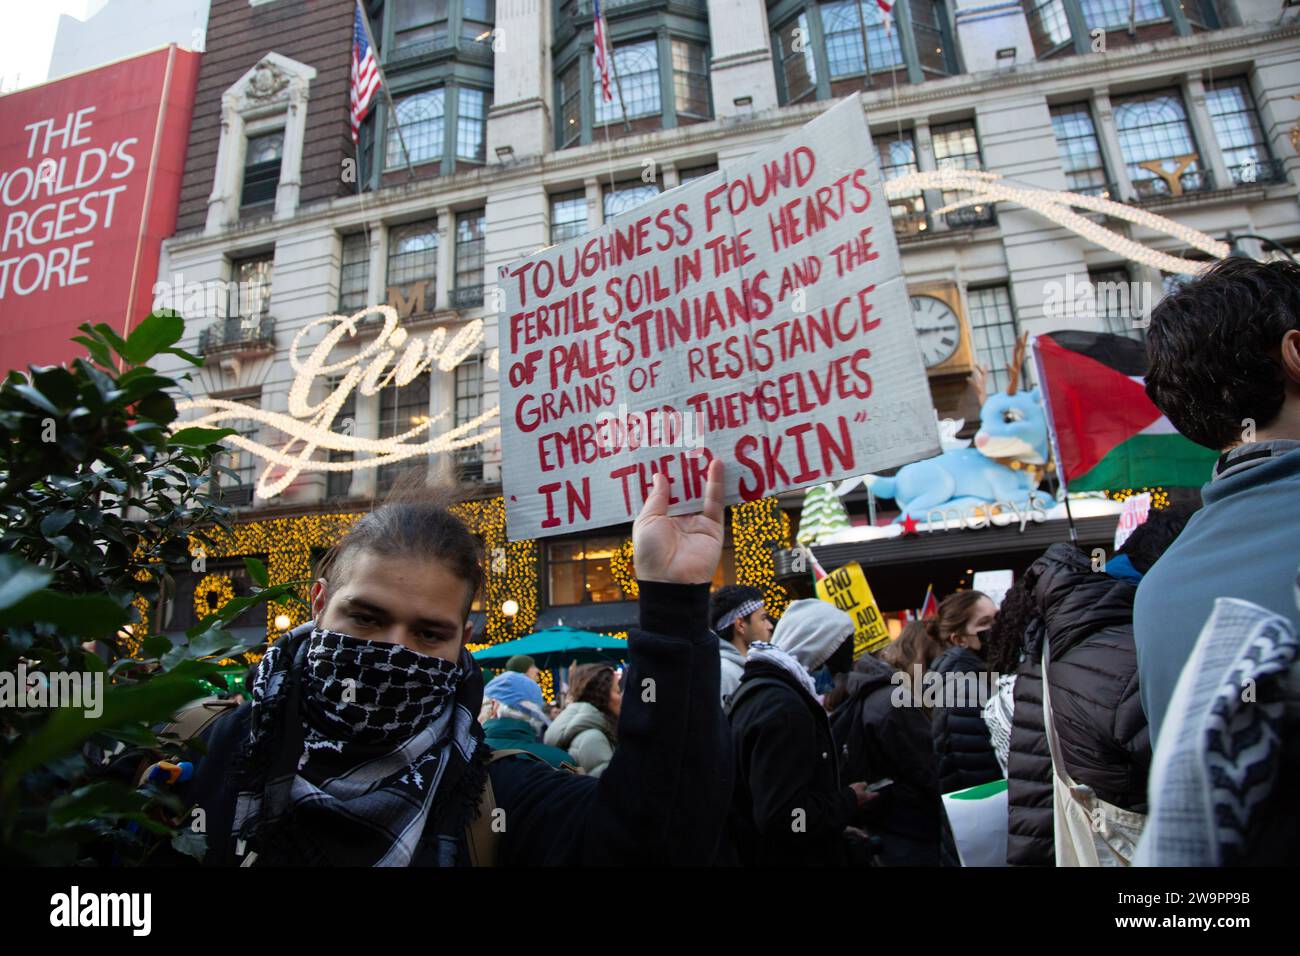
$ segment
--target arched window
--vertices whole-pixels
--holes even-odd
[[[555,135],[558,148],[684,125],[713,118],[709,74],[709,40],[707,0],[638,0],[636,4],[602,3],[608,25],[610,100],[603,99],[601,74],[594,53],[593,6],[591,0],[551,0],[555,3],[552,57],[555,69]]]
[[[1039,59],[1074,53],[1103,52],[1110,48],[1132,45],[1174,35],[1188,35],[1199,30],[1215,29],[1220,25],[1211,0],[1021,0],[1036,55]]]
[[[957,54],[946,9],[941,0],[898,0],[887,13],[877,0],[772,0],[767,6],[781,102],[788,104],[811,98],[822,99],[835,98],[863,88],[890,87],[953,74],[958,70]]]

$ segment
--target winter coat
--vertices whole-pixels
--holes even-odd
[[[928,716],[921,706],[909,706],[912,700],[906,689],[895,684],[893,667],[871,655],[863,655],[846,678],[847,699],[830,719],[840,758],[842,780],[872,782],[889,777],[894,783],[865,805],[862,818],[865,830],[881,840],[880,860],[888,866],[939,866],[942,812]],[[856,732],[851,725],[855,720],[859,725]]]
[[[720,650],[721,682],[721,703],[724,711],[739,684],[745,665],[745,657],[729,642],[719,638]]]
[[[826,712],[785,669],[763,661],[749,660],[730,712],[736,774],[730,826],[739,863],[749,866],[847,865],[850,860],[843,832],[858,808],[853,790],[840,783],[837,755]]]
[[[601,779],[557,771],[526,757],[503,758],[489,765],[495,799],[509,823],[500,840],[499,865],[709,865],[715,862],[722,844],[733,781],[727,726],[718,704],[718,643],[707,627],[708,586],[641,582],[639,599],[641,626],[628,640],[628,678],[635,687],[648,677],[657,683],[654,703],[629,694],[620,714],[620,745]],[[248,703],[214,723],[204,736],[208,753],[197,764],[193,781],[177,790],[183,801],[203,807],[208,825],[207,865],[236,865],[239,860],[231,833],[237,792],[235,759],[248,731]],[[417,855],[415,865],[435,865],[438,847],[425,844]],[[460,865],[470,862],[463,837],[456,856]]]
[[[544,740],[547,745],[567,750],[572,756],[575,762],[591,776],[599,776],[610,762],[614,752],[614,745],[609,736],[605,714],[588,702],[580,701],[569,704],[555,719],[546,732]]]
[[[1051,757],[1047,745],[1042,710],[1041,659],[1043,638],[1051,642],[1050,679],[1056,729],[1065,766],[1075,783],[1091,787],[1101,799],[1127,810],[1145,813],[1147,780],[1151,759],[1149,733],[1140,700],[1132,622],[1136,585],[1093,569],[1090,557],[1072,545],[1056,544],[1026,571],[1026,586],[1032,595],[1040,625],[1020,670],[1029,680],[1017,680],[1009,775],[1009,827],[1008,862],[1021,865],[1054,864]]]
[[[515,718],[499,717],[483,722],[483,727],[486,743],[494,750],[519,749],[533,753],[545,760],[549,765],[558,769],[565,763],[576,766],[577,762],[567,751],[539,742],[532,726],[528,722]]]
[[[992,746],[989,732],[982,716],[983,702],[977,692],[984,678],[975,679],[987,669],[980,657],[964,646],[953,646],[933,661],[925,683],[933,682],[939,694],[939,706],[933,707],[931,729],[940,793],[944,794],[1002,778],[1001,770]],[[965,706],[943,706],[956,701],[945,700],[948,688],[953,688],[964,697]],[[928,700],[930,691],[923,696]]]

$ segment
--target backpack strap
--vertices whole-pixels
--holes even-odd
[[[496,866],[500,844],[500,833],[492,828],[494,812],[497,807],[490,774],[485,777],[484,787],[480,795],[476,815],[465,827],[466,846],[471,866]],[[546,760],[534,752],[519,747],[492,751],[488,761],[489,765],[507,757],[523,756],[537,761],[549,767]]]

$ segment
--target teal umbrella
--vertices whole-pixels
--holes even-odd
[[[564,626],[558,626],[532,633],[523,638],[495,645],[473,652],[472,656],[484,667],[502,667],[511,657],[523,653],[533,658],[539,668],[548,669],[563,667],[573,662],[586,663],[605,661],[613,663],[626,661],[627,655],[627,640]]]

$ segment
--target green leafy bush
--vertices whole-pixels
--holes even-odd
[[[209,542],[207,530],[228,526],[229,511],[220,501],[214,457],[229,430],[185,428],[172,432],[181,380],[158,372],[147,363],[166,352],[199,366],[203,361],[176,347],[185,326],[180,316],[164,311],[147,317],[124,340],[106,325],[80,327],[88,357],[64,366],[32,367],[27,375],[12,371],[0,385],[0,669],[12,690],[20,671],[64,681],[101,673],[104,690],[98,715],[85,708],[20,707],[18,699],[0,699],[0,863],[141,863],[168,841],[179,851],[201,856],[202,840],[165,822],[184,813],[173,795],[105,773],[109,758],[131,748],[153,748],[170,755],[179,751],[179,741],[159,739],[152,729],[183,705],[225,684],[221,660],[249,651],[226,628],[240,612],[261,601],[297,601],[296,581],[268,588],[265,568],[249,558],[251,578],[261,586],[192,627],[180,643],[147,631],[138,608],[155,604],[175,572],[191,568],[190,541]]]

